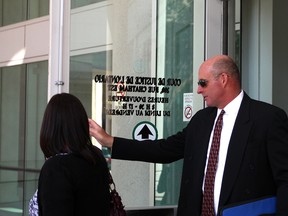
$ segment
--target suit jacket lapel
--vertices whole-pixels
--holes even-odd
[[[250,120],[250,100],[251,100],[247,94],[244,95],[235,123],[231,136],[226,161],[225,168],[223,176],[221,191],[219,203],[219,207],[224,205],[229,197],[238,174],[237,170],[241,169],[240,168],[244,152],[246,147],[249,134],[252,123],[248,120]]]

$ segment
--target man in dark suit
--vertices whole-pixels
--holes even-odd
[[[245,92],[241,90],[239,70],[233,60],[225,55],[219,55],[205,61],[199,68],[197,93],[202,94],[208,107],[197,112],[186,127],[180,132],[167,138],[154,141],[138,141],[110,136],[92,120],[90,120],[90,134],[96,138],[102,146],[113,147],[112,157],[117,159],[134,160],[158,163],[169,163],[184,158],[180,193],[177,216],[201,216],[202,212],[202,204],[205,178],[210,149],[212,144],[213,130],[217,117],[221,110],[225,111],[223,118],[223,125],[221,133],[219,155],[214,187],[213,213],[206,214],[210,216],[219,214],[220,210],[227,205],[243,202],[269,196],[277,196],[277,215],[288,216],[288,121],[286,113],[281,109],[269,104],[251,99]]]

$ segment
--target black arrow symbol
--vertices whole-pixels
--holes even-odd
[[[153,135],[151,131],[149,129],[146,124],[145,124],[138,134],[137,133],[138,137],[140,134],[142,137],[142,139],[148,139],[149,137],[149,135]]]

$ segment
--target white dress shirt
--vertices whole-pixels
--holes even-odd
[[[244,95],[243,91],[241,91],[241,93],[232,101],[227,105],[224,108],[223,123],[220,141],[220,147],[219,152],[217,169],[215,178],[214,191],[214,201],[215,211],[217,215],[218,206],[221,188],[222,181],[225,165],[227,154],[229,144],[232,132],[239,109]],[[216,118],[215,119],[213,129],[211,132],[208,151],[207,152],[207,157],[206,161],[205,174],[208,162],[211,145],[212,143],[213,133],[216,121],[222,109],[218,109]],[[205,178],[204,176],[203,187],[203,191],[204,189],[204,184]]]

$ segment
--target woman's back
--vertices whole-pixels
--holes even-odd
[[[81,155],[71,153],[69,154],[62,155],[57,155],[48,159],[43,166],[39,178],[38,193],[39,213],[44,216],[49,215],[58,216],[70,216],[74,215],[84,216],[99,215],[104,216],[109,215],[109,200],[110,196],[109,194],[108,171],[107,164],[102,159],[98,159],[95,165],[89,161],[85,160]]]

